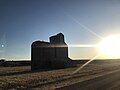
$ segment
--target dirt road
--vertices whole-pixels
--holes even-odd
[[[99,77],[89,80],[88,80],[75,84],[61,88],[57,89],[58,90],[120,90],[120,71],[116,72],[109,74]]]

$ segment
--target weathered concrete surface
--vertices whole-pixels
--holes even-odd
[[[50,42],[38,41],[33,42],[31,46],[31,70],[45,69],[48,68],[63,68],[68,67],[72,64],[69,63],[71,63],[71,59],[68,58],[68,47],[64,40],[64,35],[61,33],[58,34],[49,38],[50,40]]]

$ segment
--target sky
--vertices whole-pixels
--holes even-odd
[[[68,45],[94,45],[100,42],[102,40],[101,39],[113,34],[119,34],[120,32],[120,1],[118,0],[0,0],[0,58],[5,58],[8,60],[19,60],[23,59],[26,60],[30,60],[31,58],[31,46],[32,42],[39,40],[48,41],[50,36],[62,32],[65,36],[65,40]],[[92,58],[96,56],[99,52],[99,50],[95,47],[69,47],[69,57],[73,59],[90,58]],[[103,58],[109,58],[111,57],[100,56]]]

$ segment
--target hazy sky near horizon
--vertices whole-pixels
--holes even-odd
[[[120,1],[118,0],[0,0],[0,58],[13,59],[30,59],[31,57],[31,44],[33,41],[40,40],[49,41],[49,36],[54,35],[60,32],[62,32],[65,36],[65,40],[68,45],[93,45],[98,43],[102,40],[101,39],[113,34],[120,34]],[[73,47],[69,48],[69,57],[76,59],[83,58],[91,58],[95,56],[99,53],[98,49],[91,47],[79,47],[79,48],[77,48]]]

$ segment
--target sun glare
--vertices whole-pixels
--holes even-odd
[[[104,39],[99,43],[98,48],[99,48],[101,53],[105,55],[112,56],[120,56],[120,35],[112,35],[114,36],[110,36]]]

